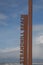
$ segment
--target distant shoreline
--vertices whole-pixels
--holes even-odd
[[[0,64],[11,63],[20,63],[18,62],[0,62]]]
[[[21,63],[19,62],[0,62],[0,64],[9,63]],[[32,64],[43,64],[42,62],[32,62]]]

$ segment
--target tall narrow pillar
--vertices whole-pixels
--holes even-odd
[[[32,65],[32,0],[29,0],[29,11],[28,15],[29,21],[28,19],[29,22],[29,26],[28,24],[29,30],[29,64],[27,65]]]
[[[23,63],[23,65],[27,65],[27,37],[28,37],[27,32],[28,32],[28,15],[21,15],[21,31],[22,33],[21,33],[22,38],[20,42],[21,42],[21,46],[20,46],[21,50],[20,51],[21,54],[20,54],[20,58],[21,60],[20,60],[20,63]],[[21,47],[22,47],[22,48]],[[23,49],[24,48],[24,49]],[[21,52],[22,51],[22,52]]]

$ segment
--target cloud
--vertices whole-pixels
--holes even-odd
[[[35,59],[43,59],[43,40],[39,38],[34,42],[34,44],[32,46],[32,57]]]
[[[32,54],[33,58],[38,59],[43,59],[43,33],[39,33],[38,35],[32,38],[32,46],[33,44],[32,49]]]
[[[33,45],[32,52],[32,57],[35,59],[43,59],[43,47],[38,46],[40,45],[35,45],[34,47]]]
[[[19,58],[19,52],[20,48],[18,47],[14,48],[12,48],[0,49],[0,58],[7,58],[5,59],[10,58],[16,58],[14,59]]]
[[[17,51],[21,49],[18,47],[15,48],[12,48],[0,49],[0,52],[4,52],[4,53],[8,52]]]
[[[32,26],[33,31],[43,31],[43,25],[39,24],[37,25],[33,25],[33,28]]]
[[[38,59],[43,59],[43,25],[39,24],[37,25],[33,25],[33,33],[34,37],[33,35],[32,42],[33,43],[32,50],[32,54],[33,58]],[[35,34],[36,35],[34,35],[34,34]]]
[[[42,34],[40,35],[39,35],[33,38],[33,43],[39,45],[43,45],[43,34]]]

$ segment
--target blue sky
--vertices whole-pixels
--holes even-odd
[[[43,50],[42,52],[43,48],[43,0],[33,0],[33,8],[32,17],[33,15],[32,20],[33,26],[32,35],[33,33],[32,37],[33,35],[32,40],[33,48],[32,46],[33,51],[32,49],[33,53],[32,51],[33,55],[32,53],[33,57],[33,58],[38,59],[43,59]]]
[[[0,59],[3,58],[1,59],[6,58],[19,58],[19,54],[20,46],[19,48],[20,44],[20,18],[21,14],[27,14],[28,12],[28,8],[27,10],[28,6],[27,7],[28,3],[28,0],[0,0]]]
[[[27,14],[27,0],[22,1],[24,0],[20,1],[22,0],[17,1],[19,0],[0,0],[0,48],[13,47],[17,47],[15,46],[19,45],[19,40],[20,36],[19,38],[20,34],[20,29],[19,31],[20,27],[20,15],[23,14]],[[22,5],[22,3],[23,3],[23,4]]]
[[[33,22],[35,25],[38,24],[43,24],[43,0],[33,0]]]
[[[28,14],[28,0],[0,0],[0,58],[16,58],[14,57],[19,58],[19,53],[20,47],[19,49],[20,43],[20,15],[23,14]],[[33,58],[38,58],[43,59],[43,51],[42,53],[43,45],[43,0],[34,0],[32,1],[33,3],[32,17],[33,31],[32,29],[33,36],[32,34],[33,38],[32,36],[33,48],[32,46],[33,50]]]

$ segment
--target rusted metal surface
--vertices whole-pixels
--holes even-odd
[[[29,34],[28,38],[29,36],[29,42],[28,40],[29,44],[29,64],[27,65],[32,65],[32,0],[29,0],[29,14],[28,12],[29,16]]]
[[[23,63],[23,65],[32,65],[32,0],[27,1],[29,2],[28,15],[21,15],[21,28],[20,28],[23,32],[21,34],[20,41],[21,39],[20,44],[20,63]],[[23,60],[22,58],[23,56]],[[22,51],[21,52],[21,50],[22,50]]]
[[[27,32],[28,20],[28,15],[21,15],[21,28],[20,28],[22,31],[21,30],[22,34],[21,32],[20,43],[20,63],[23,63],[23,65],[27,65]],[[22,58],[23,56],[23,60]],[[21,52],[21,50],[22,50],[22,51]],[[22,60],[22,61],[21,62],[21,60]]]
[[[25,16],[24,23],[25,21],[24,26],[24,65],[27,65],[27,33],[28,21],[28,16]]]

